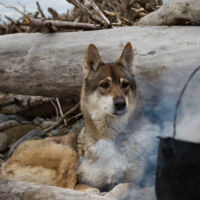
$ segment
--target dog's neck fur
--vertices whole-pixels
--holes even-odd
[[[81,109],[84,116],[85,126],[84,141],[85,139],[85,150],[88,149],[98,141],[101,139],[105,139],[114,142],[116,145],[118,137],[123,135],[124,136],[128,135],[135,130],[132,128],[137,129],[137,124],[133,120],[135,117],[140,118],[141,113],[140,112],[140,107],[139,102],[130,102],[130,105],[128,110],[124,115],[119,117],[117,116],[112,116],[104,112],[97,107],[99,106],[93,107],[96,105],[90,105],[88,106],[83,103],[88,101],[86,95],[85,97],[84,88],[84,83],[83,85],[81,97]]]
[[[102,190],[106,186],[110,191],[119,180],[117,176],[119,174],[123,171],[123,165],[128,170],[123,172],[124,173],[120,179],[120,181],[123,182],[129,182],[134,179],[135,180],[139,180],[142,175],[143,171],[142,170],[138,171],[138,170],[143,168],[141,162],[133,163],[133,157],[134,153],[138,151],[138,146],[133,139],[136,135],[137,130],[141,127],[137,120],[141,120],[142,116],[140,109],[139,102],[132,104],[124,115],[119,117],[114,117],[107,114],[100,110],[97,114],[92,111],[97,111],[97,108],[90,105],[86,105],[83,103],[87,102],[87,98],[84,93],[84,83],[83,85],[81,97],[81,108],[84,118],[85,124],[85,128],[81,132],[78,137],[78,147],[80,143],[80,147],[78,150],[79,157],[82,157],[78,165],[78,181],[84,184],[88,184],[93,187],[96,187]],[[119,155],[121,155],[123,159],[118,166],[112,165],[112,162],[115,162]],[[101,141],[105,144],[111,144],[111,152],[107,151],[107,145],[104,150]],[[101,156],[102,151],[103,153],[107,152],[109,154],[106,156]],[[105,169],[103,168],[108,165],[110,166]]]

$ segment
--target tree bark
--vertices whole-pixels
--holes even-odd
[[[1,94],[0,97],[0,113],[9,114],[16,114],[24,116],[33,118],[34,117],[40,116],[45,117],[55,116],[56,112],[55,108],[52,103],[53,99],[44,97],[38,96],[16,95],[10,94]],[[77,103],[78,103],[78,98],[77,100],[72,98],[73,99],[60,99],[60,103],[63,111],[64,113],[67,111]]]
[[[31,18],[25,18],[23,22],[23,25],[29,26],[34,28],[38,27],[47,27],[50,23],[51,25],[52,26],[57,28],[68,29],[76,29],[93,30],[99,30],[100,28],[92,24],[86,23],[82,23],[68,22],[64,21],[50,20],[37,19]]]
[[[185,25],[185,22],[189,20],[190,21],[199,22],[200,14],[200,2],[197,0],[189,1],[191,0],[178,0],[180,1],[174,0],[168,0],[161,8],[156,11],[151,13],[144,17],[140,19],[138,24],[142,26],[155,26],[174,25]]]
[[[96,45],[104,62],[111,62],[117,60],[120,56],[124,47],[127,42],[131,42],[134,48],[136,69],[136,78],[141,86],[141,91],[144,99],[149,99],[150,91],[143,87],[143,83],[148,80],[154,87],[159,88],[165,83],[169,93],[175,93],[182,88],[174,87],[177,83],[182,86],[192,69],[198,66],[200,59],[199,55],[200,49],[200,38],[198,34],[200,27],[127,27],[117,29],[86,32],[60,33],[50,34],[20,34],[0,36],[0,81],[0,91],[8,92],[17,94],[32,95],[73,99],[79,98],[83,77],[82,69],[85,53],[88,46],[91,42]],[[170,82],[168,76],[171,72],[172,81]],[[159,81],[159,85],[154,84],[155,80]]]
[[[31,95],[64,98],[70,101],[78,100],[79,99],[83,76],[82,71],[85,53],[88,46],[91,43],[95,44],[99,51],[101,57],[104,62],[110,62],[118,60],[127,41],[132,43],[135,55],[135,63],[136,67],[135,76],[140,93],[142,106],[145,112],[151,118],[166,120],[166,118],[172,120],[174,112],[175,105],[181,90],[187,79],[194,69],[200,65],[200,36],[199,38],[200,27],[187,27],[130,27],[97,31],[65,33],[45,34],[24,34],[6,35],[0,37],[0,81],[0,91]],[[190,84],[193,88],[187,89],[183,99],[192,98],[192,102],[198,101],[200,94],[199,90],[194,93],[194,88],[197,88],[198,80],[194,78]]]
[[[27,183],[20,181],[13,180],[0,178],[0,200],[12,199],[13,200],[36,200],[40,199],[47,200],[61,200],[59,199],[66,200],[86,200],[84,199],[91,200],[112,200],[112,198],[107,198],[102,196],[89,194],[73,190],[67,189],[52,186],[33,184],[35,183]]]

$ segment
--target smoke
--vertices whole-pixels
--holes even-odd
[[[163,133],[165,128],[167,133],[169,126],[171,123],[166,122],[162,124],[162,129],[156,124],[151,124],[145,125],[139,130],[129,136],[128,140],[133,148],[129,149],[130,150],[129,154],[132,157],[127,160],[127,157],[120,151],[112,141],[106,139],[102,139],[97,142],[91,147],[91,151],[94,152],[96,159],[95,161],[84,158],[81,158],[80,161],[79,171],[81,179],[81,183],[88,183],[92,186],[101,189],[101,191],[109,191],[116,185],[120,183],[126,183],[126,180],[123,179],[125,173],[131,169],[134,170],[127,176],[130,178],[142,188],[151,188],[151,192],[155,195],[154,192],[156,168],[157,154],[159,139],[155,138],[160,135],[161,129]],[[142,191],[142,193],[135,189],[135,185],[129,192],[129,197],[140,195],[144,195]],[[145,194],[149,193],[146,190]]]
[[[200,72],[197,72],[190,82],[186,89],[185,93],[182,98],[181,101],[180,107],[178,108],[178,112],[179,116],[177,121],[177,125],[176,134],[175,138],[181,140],[187,141],[189,142],[200,143],[200,132],[199,134],[200,128],[200,84],[199,86],[200,80]]]
[[[177,133],[175,138],[181,140],[187,141],[189,142],[200,143],[200,106],[194,106],[190,108],[184,108],[183,115],[179,121],[177,125]]]
[[[131,161],[135,161],[135,169],[137,172],[137,176],[133,177],[133,180],[140,185],[143,189],[139,190],[133,186],[128,192],[126,199],[139,199],[143,200],[156,199],[155,192],[155,184],[157,159],[159,140],[156,136],[168,137],[172,137],[173,133],[173,120],[176,102],[177,102],[179,95],[190,73],[188,74],[184,74],[184,81],[174,82],[172,86],[170,81],[164,85],[161,92],[157,90],[159,94],[157,99],[152,99],[148,102],[143,101],[142,106],[147,118],[153,123],[146,124],[141,127],[141,129],[131,134],[128,139],[132,145],[136,147],[135,149],[131,149],[132,153]],[[80,172],[82,167],[87,168],[86,177],[91,177],[80,181],[85,182],[95,183],[99,188],[103,188],[101,182],[106,183],[105,186],[111,185],[111,187],[106,189],[110,190],[116,185],[123,182],[122,176],[130,167],[130,162],[125,159],[123,152],[119,151],[114,143],[106,139],[101,139],[92,148],[92,152],[96,152],[97,157],[102,158],[95,160],[97,161],[91,164],[92,161],[84,159],[81,160]],[[200,87],[196,87],[200,84],[199,73],[197,73],[195,78],[191,82],[187,88],[178,110],[177,125],[177,132],[176,139],[184,140],[197,143],[200,143],[200,132],[199,134],[200,126]],[[112,175],[115,174],[114,183]],[[174,71],[170,72],[174,74]],[[88,166],[87,163],[91,163]],[[154,104],[148,103],[153,102]]]

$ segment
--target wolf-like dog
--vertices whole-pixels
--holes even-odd
[[[101,190],[109,190],[119,183],[125,183],[133,181],[138,183],[141,179],[144,171],[143,155],[142,157],[140,146],[135,139],[137,132],[146,121],[141,111],[139,95],[135,78],[134,54],[131,43],[127,43],[118,61],[113,63],[103,63],[95,46],[91,44],[88,48],[85,56],[83,72],[84,72],[84,80],[81,95],[81,110],[83,114],[85,122],[85,127],[78,136],[78,153],[80,157],[78,167],[78,181],[85,184],[95,187]]]
[[[40,183],[39,179],[45,175],[46,179],[42,178],[44,184],[70,188],[80,189],[81,184],[96,188],[101,191],[110,190],[116,185],[120,183],[139,182],[144,172],[144,164],[140,146],[135,139],[141,126],[145,121],[140,106],[139,94],[135,78],[134,57],[133,49],[131,44],[127,43],[118,61],[111,63],[104,63],[100,57],[96,47],[92,44],[88,47],[85,57],[83,70],[84,78],[81,94],[81,109],[85,123],[85,127],[78,134],[65,136],[59,139],[51,138],[38,141],[28,141],[22,144],[18,147],[13,155],[2,167],[1,176]],[[71,182],[63,186],[62,182],[66,179]],[[75,187],[77,175],[79,184]],[[20,171],[20,176],[17,175],[17,170]],[[70,143],[76,144],[72,146]]]

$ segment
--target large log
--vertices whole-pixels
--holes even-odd
[[[9,114],[16,114],[24,116],[33,118],[39,116],[44,117],[48,117],[55,116],[56,112],[55,108],[52,103],[54,101],[50,98],[49,98],[38,96],[17,95],[9,94],[0,94],[0,113]],[[78,102],[74,99],[70,99],[61,99],[60,102],[62,109],[63,112],[67,112],[71,107],[75,106]],[[55,99],[54,102],[55,104]]]
[[[59,199],[66,200],[75,200],[80,199],[78,200],[83,200],[87,199],[88,200],[112,200],[112,198],[107,198],[102,196],[89,194],[73,190],[67,189],[52,186],[33,184],[35,183],[27,183],[20,181],[13,180],[0,178],[0,200],[12,200],[37,200],[41,199],[46,200],[61,200]]]
[[[175,105],[177,97],[189,75],[193,69],[200,65],[200,39],[199,35],[200,31],[200,27],[128,27],[115,29],[86,32],[61,33],[49,34],[20,34],[0,36],[0,91],[11,92],[20,94],[46,96],[66,98],[78,98],[80,94],[80,90],[83,78],[82,69],[86,49],[91,42],[97,46],[103,61],[108,62],[114,61],[118,59],[126,43],[131,42],[134,48],[136,69],[136,78],[139,85],[142,100],[145,104],[145,112],[151,111],[152,103],[156,106],[159,104],[163,110],[167,110]],[[190,90],[186,91],[193,97],[199,95]]]
[[[184,25],[186,21],[190,21],[199,22],[200,14],[200,4],[199,0],[172,0],[168,0],[160,9],[154,12],[153,12],[142,18],[140,20],[138,24],[141,25],[150,26],[154,26],[173,25]]]

